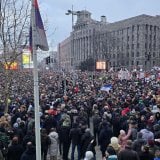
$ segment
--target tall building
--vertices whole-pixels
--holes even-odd
[[[134,67],[139,67],[147,70],[154,66],[160,66],[160,16],[141,15],[120,21],[112,23],[108,23],[105,16],[102,16],[100,21],[93,20],[91,17],[91,13],[87,11],[80,11],[77,15],[77,21],[74,26],[68,41],[64,40],[63,42],[59,44],[59,51],[63,50],[62,47],[69,48],[65,50],[65,54],[70,55],[67,58],[69,62],[66,64],[76,68],[79,66],[81,62],[85,61],[87,58],[92,57],[95,61],[99,60],[103,60],[107,61],[108,67],[112,67],[116,68],[125,67],[129,69],[136,68]],[[64,52],[59,52],[60,56],[64,55]],[[60,63],[66,63],[66,59],[62,59],[64,61]],[[71,47],[66,47],[67,44]]]

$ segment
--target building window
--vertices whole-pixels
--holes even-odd
[[[147,65],[147,61],[145,61],[145,65]]]
[[[137,52],[137,57],[139,57],[139,52]]]
[[[139,49],[139,45],[140,46],[138,42],[137,44],[137,48]]]
[[[154,35],[154,42],[156,39],[156,35]]]
[[[156,44],[154,42],[153,47],[153,49],[156,50]]]
[[[154,51],[153,53],[153,57],[155,57],[156,56]]]
[[[132,57],[134,57],[134,52],[132,52]]]
[[[132,44],[132,49],[134,49],[134,44]]]
[[[137,34],[137,41],[139,41],[139,34]]]
[[[145,40],[147,40],[148,36],[149,35],[145,34]]]
[[[134,61],[131,61],[131,65],[134,65]]]
[[[126,55],[127,55],[128,58],[129,56],[129,52],[128,51]]]
[[[137,31],[139,31],[139,25],[137,25]]]
[[[127,41],[129,41],[129,36],[127,36]]]
[[[134,24],[132,27],[132,32],[134,32]]]
[[[137,60],[136,65],[139,65],[139,61],[138,62]]]
[[[150,42],[152,39],[152,35],[150,35]]]
[[[145,43],[145,49],[147,49],[147,43]]]
[[[153,66],[155,66],[155,61],[153,61]]]
[[[132,35],[132,41],[134,41],[134,35]]]
[[[148,24],[146,24],[146,31],[148,31]]]

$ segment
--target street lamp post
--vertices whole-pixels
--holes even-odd
[[[74,33],[73,35],[74,27],[74,15],[76,15],[81,11],[75,11],[73,10],[73,6],[72,4],[72,9],[67,11],[68,12],[64,14],[69,15],[73,16],[72,17],[72,31],[71,44],[71,61],[70,59],[71,63],[72,68],[73,66],[74,52]]]
[[[64,14],[68,15],[72,15],[72,32],[74,29],[74,15],[78,15],[76,14],[80,12],[78,11],[74,11],[73,8],[73,4],[72,6],[72,10],[68,10],[67,13]]]

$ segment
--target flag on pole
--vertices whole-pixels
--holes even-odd
[[[31,22],[33,22],[30,28],[30,33],[28,34],[30,34],[29,38],[30,44],[29,43],[30,47],[30,48],[32,52],[32,45],[34,44],[36,48],[38,47],[42,50],[44,51],[48,51],[49,49],[47,39],[45,32],[45,31],[42,19],[40,13],[38,5],[38,1],[37,0],[33,0],[32,8],[31,13]],[[34,36],[34,43],[32,41],[32,36]],[[33,32],[35,33],[32,33]]]
[[[106,91],[108,92],[112,89],[112,85],[110,84],[108,84],[103,86],[99,89],[102,91]]]

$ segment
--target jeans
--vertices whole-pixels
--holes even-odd
[[[71,157],[71,160],[75,160],[74,159],[75,148],[77,147],[78,159],[79,160],[80,160],[80,145],[79,144],[77,145],[72,143]]]

